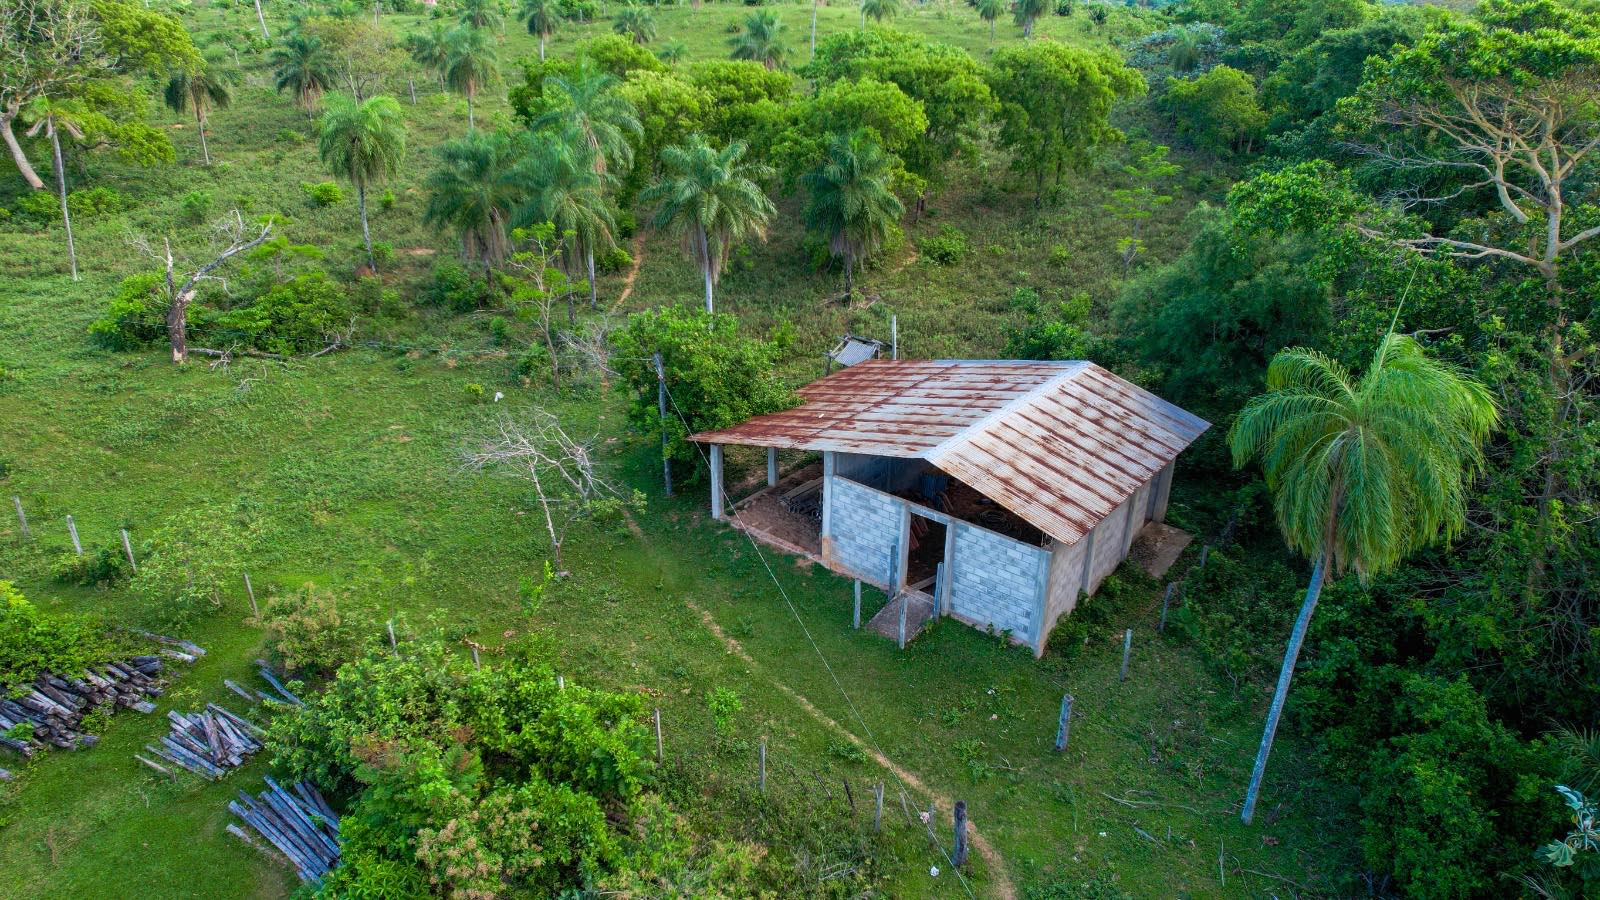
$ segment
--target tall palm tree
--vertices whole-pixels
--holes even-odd
[[[404,42],[404,46],[416,64],[442,81],[450,56],[450,32],[441,22],[434,22],[430,30],[423,32],[414,32],[407,35]]]
[[[904,5],[903,0],[861,0],[861,22],[863,27],[869,18],[875,22],[880,23],[887,19],[891,19],[904,11]]]
[[[976,8],[981,20],[989,24],[991,43],[995,40],[995,32],[996,22],[1005,12],[1009,4],[1009,0],[977,0]]]
[[[489,29],[503,26],[504,15],[500,0],[460,0],[458,14],[460,24],[477,29]]]
[[[784,25],[776,13],[767,9],[759,9],[748,16],[740,33],[730,39],[733,59],[758,62],[771,71],[785,67],[790,50],[783,36]]]
[[[579,139],[569,142],[543,140],[536,143],[521,169],[527,200],[515,215],[514,224],[519,226],[544,222],[553,223],[558,234],[571,236],[564,246],[564,265],[570,278],[574,275],[580,264],[586,268],[590,289],[591,308],[598,307],[594,260],[597,252],[614,246],[615,220],[607,192],[613,179],[597,169],[590,146]],[[568,303],[569,320],[575,319],[570,297]]]
[[[74,282],[80,280],[69,206],[64,159],[61,147],[61,133],[65,131],[70,139],[81,140],[86,136],[79,119],[83,111],[80,106],[71,102],[61,102],[43,96],[33,100],[25,114],[34,121],[26,133],[30,137],[45,135],[50,142],[59,204],[64,223],[71,276]]]
[[[206,137],[206,124],[211,109],[228,107],[233,97],[232,88],[237,80],[237,73],[212,57],[194,71],[180,70],[171,76],[164,92],[164,103],[176,113],[192,110],[197,126],[204,164],[211,165]]]
[[[648,9],[629,2],[620,9],[613,22],[614,33],[628,37],[636,45],[642,46],[654,40],[657,34],[656,27],[651,13]]]
[[[498,56],[487,30],[461,24],[447,34],[447,56],[444,69],[445,84],[452,90],[467,97],[469,128],[475,128],[474,103],[477,92],[499,79]]]
[[[469,260],[475,259],[484,263],[486,280],[495,266],[505,258],[509,249],[508,230],[512,213],[522,204],[524,192],[517,169],[521,151],[511,137],[502,132],[485,133],[473,130],[461,138],[443,143],[437,151],[442,165],[426,179],[429,196],[424,216],[425,224],[448,224],[460,232],[462,256]]]
[[[332,62],[319,37],[290,32],[281,45],[273,50],[270,60],[275,67],[275,86],[278,91],[291,91],[296,104],[309,115],[313,112],[321,96],[333,83]]]
[[[533,131],[548,131],[563,135],[562,141],[583,144],[584,155],[602,176],[613,169],[625,168],[632,163],[633,146],[629,139],[642,134],[642,128],[633,105],[615,89],[619,82],[616,77],[595,67],[585,59],[580,59],[577,69],[570,74],[550,75],[544,81],[544,94],[552,103],[547,111],[533,120]]]
[[[320,129],[319,154],[332,173],[349,179],[357,189],[360,222],[369,265],[375,270],[376,265],[368,219],[366,199],[367,187],[393,174],[404,156],[406,133],[401,108],[392,97],[379,95],[360,102],[339,92],[326,95]]]
[[[891,189],[891,157],[862,129],[850,134],[829,135],[824,159],[816,168],[800,177],[810,196],[805,210],[806,226],[827,239],[830,253],[843,263],[846,301],[852,297],[854,269],[881,245],[890,228],[904,212],[904,206]]]
[[[1300,650],[1326,577],[1352,569],[1363,581],[1398,565],[1408,554],[1441,538],[1449,540],[1460,532],[1465,519],[1465,488],[1482,462],[1480,447],[1499,418],[1489,390],[1449,365],[1430,359],[1412,337],[1390,333],[1383,338],[1365,375],[1357,382],[1341,364],[1313,350],[1292,347],[1276,354],[1267,372],[1268,392],[1249,401],[1235,421],[1228,435],[1236,467],[1258,457],[1273,498],[1279,527],[1288,546],[1314,561],[1310,582],[1288,644],[1243,807],[1242,821],[1251,823],[1268,757]]]
[[[694,134],[683,144],[663,148],[661,159],[665,175],[641,195],[641,202],[659,204],[654,219],[658,227],[672,227],[681,233],[686,251],[696,260],[703,274],[707,312],[714,311],[713,290],[732,245],[751,235],[764,239],[766,227],[776,209],[757,181],[771,175],[767,167],[744,161],[745,145],[736,141],[720,151],[710,145],[702,135]]]
[[[520,10],[520,15],[526,22],[528,33],[538,36],[539,42],[539,56],[541,61],[545,60],[547,39],[556,31],[562,19],[559,0],[523,0]]]
[[[1048,0],[1015,0],[1013,11],[1015,23],[1023,29],[1024,39],[1031,38],[1033,28],[1036,21],[1048,10]]]

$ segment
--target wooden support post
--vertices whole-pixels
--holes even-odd
[[[942,600],[945,583],[946,571],[946,563],[941,560],[936,566],[933,596],[934,618],[942,616]]]
[[[958,867],[966,865],[968,856],[966,802],[958,799],[954,805],[954,847],[952,855],[952,863]]]
[[[248,598],[251,605],[253,617],[259,619],[259,612],[250,577],[246,570],[243,574],[243,578],[247,593]]]
[[[397,656],[397,642],[392,619],[387,622],[387,630],[392,652]]]
[[[925,822],[927,827],[930,844],[937,845],[936,833],[937,813],[936,800],[930,798],[930,803],[925,816]]]
[[[854,601],[852,625],[853,629],[859,629],[861,624],[861,609],[862,583],[860,579],[854,580]]]
[[[892,360],[899,360],[898,343],[898,326],[897,315],[891,313],[891,344]]]
[[[13,496],[13,501],[19,522],[22,537],[25,539],[31,538],[31,533],[27,521],[22,502],[19,496]]]
[[[658,382],[658,411],[661,436],[662,457],[665,493],[668,498],[673,496],[672,476],[669,452],[669,434],[667,414],[667,398],[663,359],[661,353],[657,352],[652,355]]]
[[[909,602],[910,600],[909,594],[903,594],[900,599],[900,610],[898,628],[898,637],[897,644],[899,649],[904,649],[907,642],[907,623]]]
[[[884,792],[884,784],[880,782],[874,787],[874,822],[873,826],[875,832],[881,832],[881,827]]]
[[[723,447],[719,444],[711,444],[710,449],[710,486],[712,514],[714,519],[722,519],[724,514],[723,505]]]
[[[899,552],[899,545],[897,540],[888,551],[887,566],[886,596],[891,602],[899,592],[898,562]]]
[[[853,795],[848,777],[842,777],[841,779],[846,800],[853,817],[855,812],[855,805]]]
[[[83,555],[83,551],[78,533],[73,516],[67,514],[66,519],[67,527],[71,538],[75,553],[80,556]]]
[[[656,756],[658,763],[664,761],[663,748],[663,741],[660,709],[656,706],[653,715],[656,743]]]
[[[1055,750],[1061,752],[1067,749],[1069,742],[1073,699],[1070,694],[1064,694],[1061,705],[1057,732],[1055,742]]]
[[[759,750],[759,791],[763,794],[765,793],[767,778],[767,741],[764,736],[760,741]]]
[[[776,486],[779,479],[779,471],[777,453],[777,448],[770,446],[767,450],[767,483],[769,487]]]
[[[1130,628],[1125,630],[1123,654],[1119,681],[1126,681],[1128,674],[1129,664],[1131,652],[1131,643],[1134,631]]]
[[[1165,590],[1157,629],[1159,633],[1164,633],[1164,628],[1166,623],[1171,600],[1177,586],[1175,582],[1169,582]]]
[[[120,529],[121,542],[132,572],[137,573],[137,566],[134,554],[131,547],[130,537],[126,529]]]

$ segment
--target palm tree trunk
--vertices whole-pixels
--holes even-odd
[[[695,249],[702,271],[704,282],[706,309],[708,313],[714,312],[714,275],[713,262],[709,250],[709,238],[704,228],[696,225],[695,237],[698,245]]]
[[[591,294],[591,309],[597,309],[597,286],[595,276],[595,264],[593,247],[588,247],[586,254],[586,258]]]
[[[51,140],[58,195],[65,227],[71,274],[74,282],[79,280],[75,246],[69,211],[64,167],[58,131],[54,125],[53,120],[48,120],[46,127]]]
[[[12,125],[15,113],[0,116],[0,136],[4,141],[19,171],[31,189],[36,190],[41,190],[45,187],[44,183],[32,167],[13,132]]]
[[[1266,723],[1262,740],[1253,768],[1241,816],[1243,823],[1249,825],[1252,821],[1267,763],[1290,685],[1296,663],[1306,635],[1313,612],[1318,602],[1326,573],[1328,558],[1326,554],[1315,563],[1303,605],[1292,630]]]
[[[993,43],[996,37],[996,20],[992,19],[989,21],[990,27],[990,42]]]
[[[255,0],[255,7],[258,17],[258,21],[262,30],[263,39],[270,40],[270,35],[266,25],[260,0]]]
[[[848,253],[845,257],[844,273],[845,285],[845,294],[844,299],[847,305],[851,302],[853,291],[853,277],[854,261]]]
[[[539,54],[541,62],[544,62],[546,58],[546,35],[542,32],[539,36]]]
[[[416,106],[416,91],[414,81],[414,77],[408,77],[408,87],[411,105]]]
[[[366,196],[364,181],[357,180],[356,184],[358,193],[358,208],[364,243],[368,258],[368,263],[375,274],[376,271],[375,257],[369,227],[367,211]]]
[[[195,116],[199,133],[199,138],[202,149],[204,164],[208,166],[211,164],[206,138],[204,117],[200,110],[199,104],[195,104]]]
[[[474,108],[474,92],[470,86],[466,93],[468,109],[469,129],[475,129]]]
[[[820,0],[813,0],[813,6],[810,31],[810,57],[814,62],[815,54],[818,15],[818,8],[820,4]]]

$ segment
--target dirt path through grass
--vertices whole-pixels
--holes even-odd
[[[944,810],[954,809],[951,799],[932,790],[915,774],[899,766],[875,748],[820,710],[803,695],[777,679],[770,679],[771,683],[822,725],[839,734],[871,757],[882,767],[893,772],[902,783],[913,790],[932,798],[937,807]],[[1001,856],[970,821],[969,832],[972,846],[984,860],[991,880],[992,895],[1000,900],[1016,900],[1017,895]],[[728,650],[754,669],[760,666],[737,640],[726,633],[709,612],[691,600],[685,598],[684,603],[700,618],[705,626]]]
[[[635,233],[632,243],[632,261],[630,269],[625,278],[622,290],[616,300],[608,311],[608,315],[615,315],[631,294],[642,263],[644,243],[644,233],[642,229]]]

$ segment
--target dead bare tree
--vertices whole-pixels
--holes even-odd
[[[520,318],[531,319],[537,327],[541,341],[549,358],[553,387],[560,390],[562,377],[561,346],[566,342],[555,323],[555,302],[562,296],[571,297],[572,284],[556,263],[565,251],[566,238],[556,234],[553,224],[542,223],[513,231],[512,240],[523,246],[506,260],[506,268],[518,277],[510,298],[510,305]]]
[[[534,407],[519,414],[501,413],[490,428],[460,455],[464,466],[475,471],[502,470],[531,482],[551,544],[556,569],[562,570],[562,550],[567,533],[572,524],[593,514],[602,502],[621,500],[618,490],[599,473],[594,455],[595,437],[578,441],[566,432],[557,416],[542,408]]]
[[[129,240],[135,248],[163,266],[167,309],[165,319],[174,363],[185,364],[191,350],[187,341],[187,312],[202,283],[209,280],[224,282],[216,272],[231,259],[262,244],[270,237],[272,226],[270,221],[259,226],[259,232],[253,236],[236,209],[212,226],[212,248],[222,247],[208,262],[193,268],[182,264],[175,258],[169,238],[162,238],[162,246],[158,250],[145,236],[135,236]],[[204,352],[214,356],[220,352],[197,348],[192,352]],[[180,269],[186,270],[188,274],[180,274]]]

